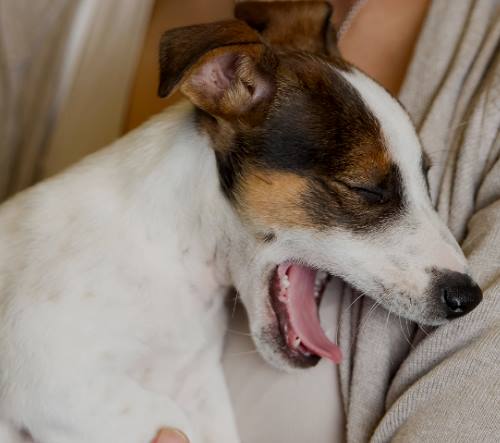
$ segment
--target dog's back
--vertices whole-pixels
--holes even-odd
[[[132,380],[166,394],[175,390],[175,381],[187,377],[185,362],[197,358],[201,378],[212,378],[211,369],[218,363],[213,347],[214,337],[224,334],[222,296],[208,310],[202,299],[211,304],[214,292],[220,293],[219,284],[209,278],[199,289],[201,302],[193,303],[192,275],[210,274],[210,256],[204,259],[199,245],[191,245],[192,227],[177,226],[178,211],[171,195],[180,195],[171,184],[184,169],[182,162],[192,163],[191,154],[198,155],[190,144],[191,106],[183,105],[157,117],[150,123],[60,175],[14,197],[0,208],[0,418],[20,428],[36,429],[36,436],[42,443],[73,442],[62,416],[92,417],[96,402],[106,402],[106,392],[114,383],[127,401],[120,409],[139,407],[136,422],[150,423],[149,430],[160,429],[162,415],[171,415],[168,398],[150,399]],[[106,412],[92,424],[81,424],[95,430],[106,428]],[[192,393],[180,392],[178,401],[192,403]],[[138,436],[131,433],[132,441],[150,441],[153,435]],[[188,429],[184,417],[173,414],[178,426]],[[163,161],[168,164],[159,178],[154,171]],[[189,250],[180,258],[177,252],[184,242]],[[82,441],[104,441],[87,435]],[[114,441],[113,431],[109,429],[106,439]],[[95,391],[104,397],[97,398],[89,393]],[[178,233],[177,240],[171,241],[174,230]],[[134,414],[122,413],[132,421]],[[197,263],[207,261],[206,269]],[[162,379],[161,388],[154,384]]]

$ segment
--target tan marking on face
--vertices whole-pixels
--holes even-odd
[[[245,219],[258,227],[262,225],[276,227],[299,228],[314,227],[302,203],[302,197],[305,193],[307,188],[307,180],[292,173],[272,171],[265,171],[253,168],[245,174],[238,191],[238,205]]]
[[[313,179],[315,173],[312,171],[305,177],[289,172],[261,169],[255,166],[247,165],[244,169],[243,177],[239,184],[236,194],[237,206],[245,220],[259,230],[278,228],[295,228],[321,230],[352,217],[356,219],[377,219],[388,207],[380,205],[370,205],[357,193],[347,188],[345,184],[354,187],[376,187],[390,170],[391,166],[389,154],[379,147],[374,146],[370,148],[365,147],[357,151],[352,158],[348,160],[349,165],[343,172],[343,184],[332,178],[316,177],[327,182],[331,191],[327,192]],[[333,192],[335,197],[328,193]]]

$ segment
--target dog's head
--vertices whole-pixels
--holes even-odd
[[[165,96],[178,86],[196,107],[198,128],[208,135],[216,156],[221,188],[234,211],[235,218],[242,228],[232,241],[230,263],[234,283],[249,314],[252,332],[258,348],[271,363],[283,367],[312,365],[320,355],[339,361],[340,351],[326,338],[319,325],[316,308],[329,275],[337,276],[399,315],[424,324],[438,325],[472,310],[481,300],[481,290],[468,275],[466,261],[456,241],[433,209],[427,189],[426,176],[428,165],[415,131],[406,112],[382,87],[338,57],[329,27],[331,9],[327,3],[317,2],[253,3],[237,10],[237,15],[259,30],[261,35],[244,22],[236,20],[176,29],[166,32],[161,43],[161,77],[159,94]],[[286,8],[286,25],[282,25],[282,8]]]

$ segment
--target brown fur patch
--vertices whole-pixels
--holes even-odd
[[[243,20],[260,33],[266,41],[274,47],[290,50],[299,50],[326,56],[337,54],[335,43],[335,35],[330,23],[332,8],[328,2],[316,1],[291,1],[265,2],[252,1],[236,4],[235,13],[236,18]]]

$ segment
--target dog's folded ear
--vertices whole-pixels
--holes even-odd
[[[237,20],[190,26],[169,30],[162,36],[160,46],[160,80],[158,93],[160,97],[166,97],[177,88],[199,108],[215,116],[225,118],[236,118],[271,98],[274,90],[273,73],[277,64],[275,55],[262,41],[258,33],[244,22]]]
[[[235,14],[236,18],[243,20],[260,33],[272,46],[311,52],[319,55],[330,56],[338,54],[336,43],[335,33],[331,25],[332,7],[327,1],[277,1],[271,2],[250,1],[238,3],[235,8]]]

